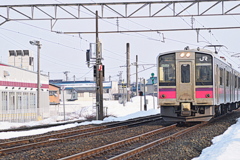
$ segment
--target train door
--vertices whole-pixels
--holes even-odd
[[[216,103],[219,104],[219,89],[220,81],[220,77],[219,70],[220,72],[218,65],[216,65],[216,68],[215,81],[216,79],[215,83],[215,87],[216,87],[215,91]]]
[[[177,79],[178,82],[176,83],[178,84],[177,89],[177,100],[180,101],[193,101],[194,97],[194,78],[194,74],[195,76],[193,69],[192,62],[182,62],[180,61],[178,65],[178,75],[179,77]]]

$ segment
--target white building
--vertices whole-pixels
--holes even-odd
[[[35,120],[39,120],[46,117],[49,117],[49,91],[48,93],[49,85],[49,81],[48,76],[44,75],[40,75],[40,88],[41,86],[40,95],[40,106],[41,107],[37,108],[37,73],[32,71],[33,69],[33,59],[27,50],[21,51],[9,51],[9,65],[0,62],[0,121],[25,122]]]

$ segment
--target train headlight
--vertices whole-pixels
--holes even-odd
[[[209,98],[210,96],[210,94],[206,94],[206,98]]]
[[[185,53],[180,53],[180,57],[183,58],[185,55]]]
[[[167,96],[163,94],[162,93],[161,97],[164,98]]]
[[[188,58],[192,55],[190,53],[186,53],[186,57]]]

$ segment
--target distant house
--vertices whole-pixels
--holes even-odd
[[[49,99],[50,105],[56,105],[60,104],[60,92],[61,88],[58,86],[53,84],[49,84]]]
[[[50,83],[60,87],[65,90],[61,92],[61,98],[63,101],[63,93],[64,95],[64,100],[69,101],[79,100],[80,101],[95,101],[96,97],[96,82],[94,81],[72,81],[54,80],[50,80]],[[103,84],[103,99],[108,100],[113,99],[113,90],[117,92],[117,91],[116,87],[113,87],[111,81],[104,81]],[[116,85],[117,87],[117,82]]]
[[[153,95],[157,97],[158,89],[157,91],[158,88],[157,77],[153,77],[154,80],[152,82],[152,78],[151,76],[148,80],[147,78],[146,87],[146,95]]]

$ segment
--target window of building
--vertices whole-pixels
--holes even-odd
[[[22,93],[20,92],[16,92],[16,109],[22,109]]]
[[[9,110],[15,110],[15,92],[9,92]]]
[[[2,92],[2,109],[4,110],[8,110],[8,92]]]
[[[57,91],[49,91],[49,96],[57,96]]]
[[[30,108],[36,108],[36,98],[35,93],[30,93],[30,102],[29,100],[30,104]]]
[[[81,97],[84,97],[84,93],[79,93],[80,98]]]
[[[29,102],[28,92],[24,92],[22,98],[22,104],[24,109],[28,109],[28,102],[29,104],[28,100]]]

